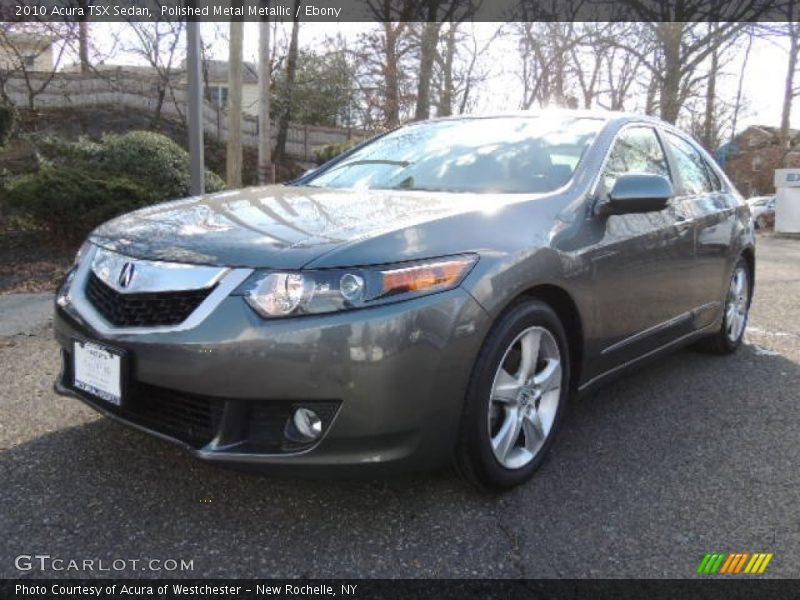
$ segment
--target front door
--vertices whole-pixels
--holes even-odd
[[[691,219],[683,213],[682,207],[671,200],[664,210],[647,213],[595,217],[601,238],[590,253],[594,274],[595,303],[594,338],[596,348],[600,355],[595,376],[658,348],[691,330],[692,293],[682,282],[681,274],[692,268],[694,257],[694,245]],[[664,176],[674,181],[665,152],[655,130],[648,125],[625,127],[617,136],[598,184],[597,197],[606,196],[618,177],[625,174],[654,174]]]

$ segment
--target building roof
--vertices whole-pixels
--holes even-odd
[[[780,128],[772,126],[760,125],[752,125],[736,135],[735,138],[739,138],[749,133],[756,132],[761,133],[771,138],[777,139],[780,133]],[[794,139],[800,136],[800,130],[794,129],[789,129],[789,137]]]

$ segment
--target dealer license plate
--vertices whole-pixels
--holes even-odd
[[[120,353],[107,347],[92,342],[75,340],[73,344],[73,363],[74,387],[119,407],[122,401],[122,371],[121,366],[122,358]]]

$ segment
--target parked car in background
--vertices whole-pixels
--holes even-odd
[[[762,229],[774,226],[776,197],[774,194],[770,196],[759,196],[748,199],[747,202],[750,207],[755,229]]]
[[[230,191],[148,207],[103,224],[90,235],[57,295],[55,333],[62,349],[62,371],[55,388],[141,430],[181,444],[198,457],[211,462],[294,474],[437,468],[453,462],[471,481],[496,490],[528,481],[549,450],[570,398],[692,341],[715,353],[732,353],[741,345],[753,289],[755,262],[753,231],[747,206],[714,161],[686,133],[656,119],[616,113],[569,111],[442,119],[407,125],[356,147],[291,184]]]

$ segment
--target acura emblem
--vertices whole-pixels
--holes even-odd
[[[134,263],[130,262],[126,262],[123,266],[120,272],[118,279],[118,284],[120,288],[127,288],[130,284],[134,276],[135,268]]]

